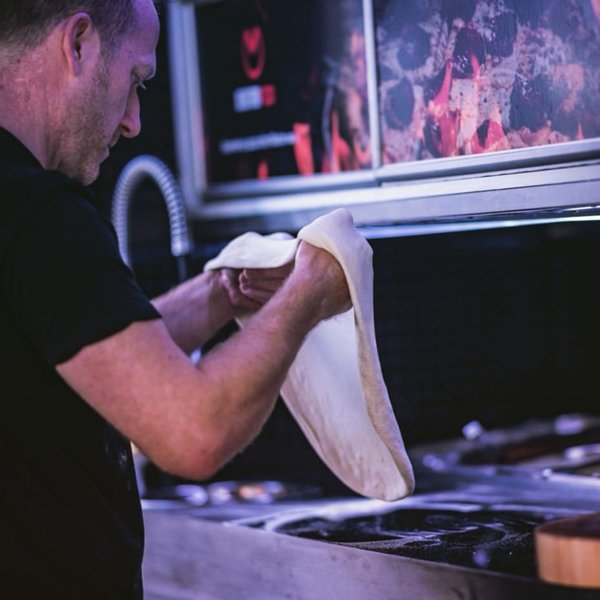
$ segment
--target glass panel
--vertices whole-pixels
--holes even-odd
[[[600,0],[374,0],[383,158],[384,164],[538,146],[599,137],[600,131]]]
[[[372,166],[368,112],[362,0],[229,0],[198,7],[197,18],[208,181],[212,183],[269,178],[280,175],[307,175],[368,169]]]

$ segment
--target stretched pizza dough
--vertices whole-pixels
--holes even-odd
[[[372,249],[355,228],[350,213],[344,209],[339,209],[316,220],[299,231],[297,240],[286,234],[261,235],[254,233],[247,233],[235,239],[214,259],[206,264],[205,270],[225,267],[236,268],[260,268],[281,266],[293,261],[300,239],[328,251],[340,262],[346,276],[354,308],[343,314],[318,324],[307,336],[285,379],[281,394],[291,413],[322,460],[348,487],[365,496],[390,501],[399,499],[411,493],[414,487],[414,476],[391,405],[379,362],[374,330]],[[242,327],[249,320],[249,316],[239,321]]]

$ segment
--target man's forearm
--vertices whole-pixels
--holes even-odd
[[[228,460],[255,437],[271,412],[287,373],[306,335],[318,320],[316,316],[319,310],[312,299],[299,286],[287,284],[248,323],[243,329],[220,346],[207,353],[197,367],[202,375],[204,385],[211,391],[218,390],[218,398],[210,402],[211,410],[209,415],[205,414],[206,404],[201,402],[204,414],[200,419],[206,426],[206,431],[217,433],[214,447],[216,468]]]
[[[200,275],[182,284],[153,300],[153,304],[161,314],[169,332],[176,343],[182,350],[188,354],[205,343],[224,325],[233,318],[233,314],[230,303],[218,283],[219,273],[211,271]]]

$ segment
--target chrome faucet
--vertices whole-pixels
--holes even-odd
[[[169,222],[171,252],[177,263],[179,282],[187,278],[187,266],[185,257],[190,253],[192,244],[187,222],[181,190],[175,178],[165,163],[156,157],[148,155],[141,155],[131,160],[123,169],[116,183],[112,205],[112,219],[118,238],[120,252],[124,262],[131,267],[131,260],[129,240],[129,207],[134,193],[141,181],[148,177],[156,183],[160,190],[166,205]]]

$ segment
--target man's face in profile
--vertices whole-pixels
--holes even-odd
[[[82,82],[75,96],[71,99],[64,125],[58,133],[61,151],[59,170],[86,185],[91,184],[98,176],[101,163],[109,156],[110,150],[121,137],[135,137],[141,131],[138,91],[140,83],[154,74],[156,62],[155,51],[159,33],[159,23],[153,3],[149,0],[134,0],[134,9],[138,20],[126,34],[113,52],[100,52],[90,76]]]

